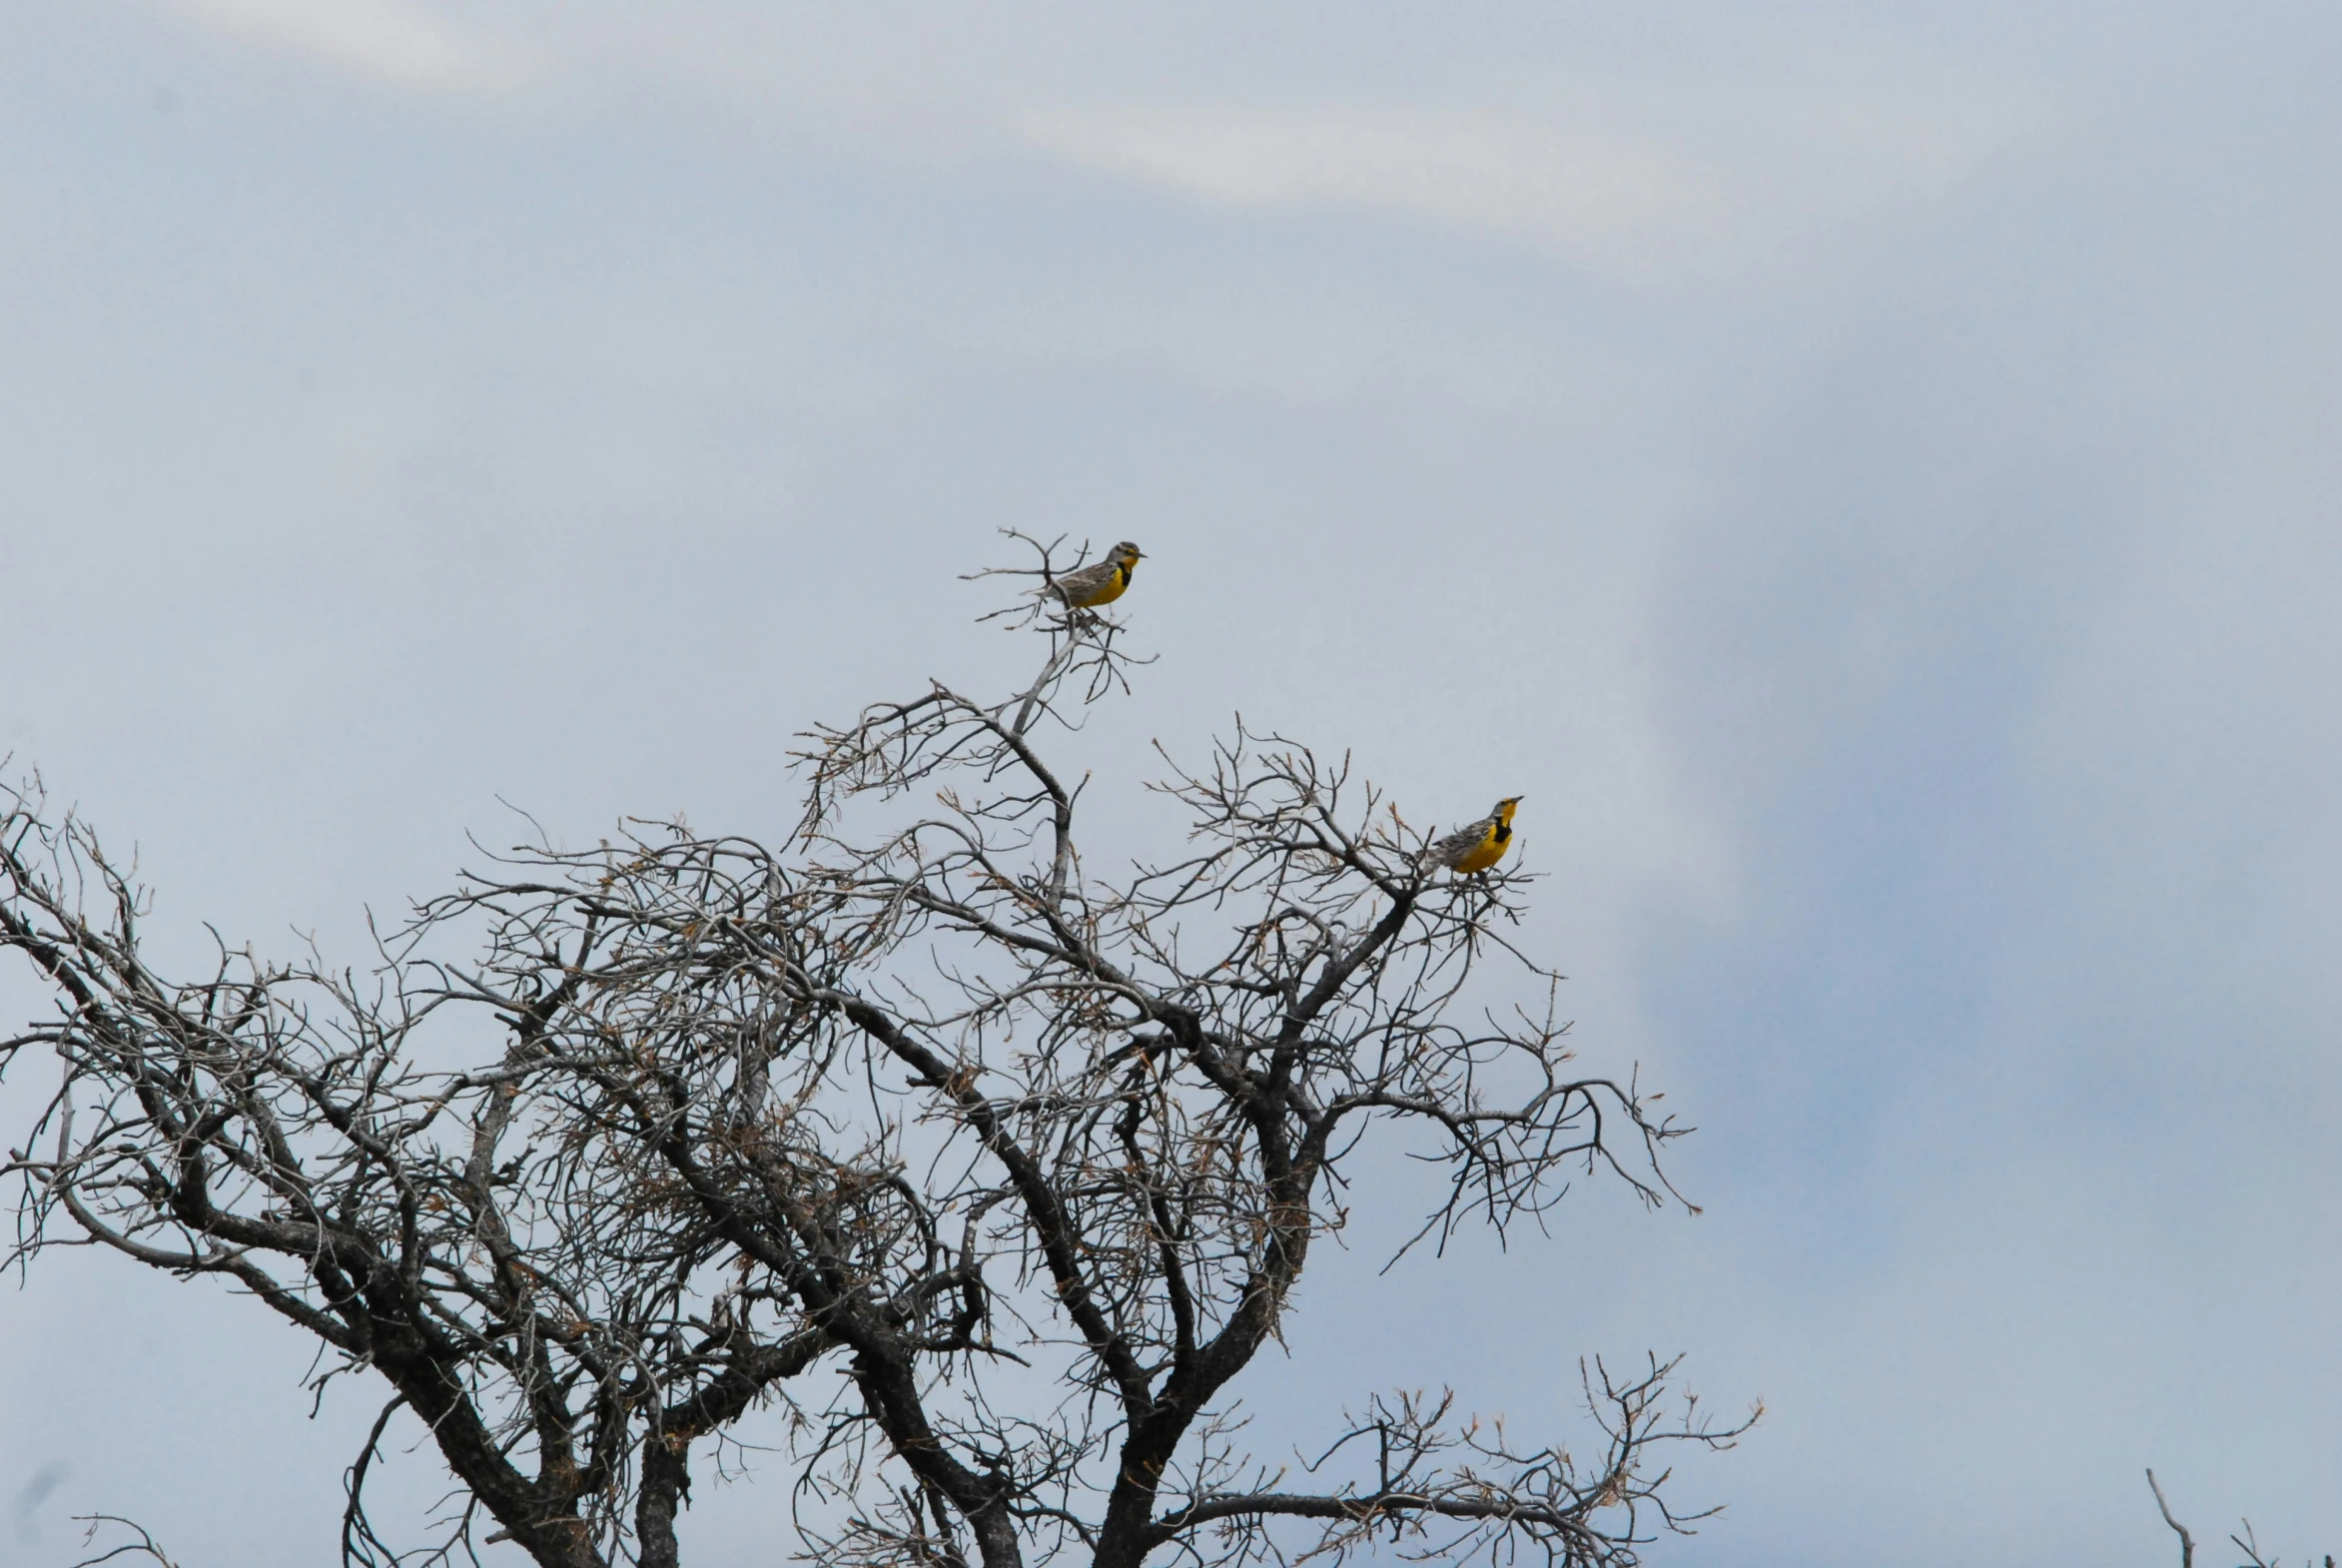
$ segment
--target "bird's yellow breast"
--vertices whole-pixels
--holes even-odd
[[[1081,607],[1095,607],[1109,603],[1119,598],[1127,589],[1130,578],[1129,566],[1118,563],[1103,585],[1098,589],[1077,601]]]
[[[1454,871],[1466,874],[1475,873],[1492,865],[1502,857],[1509,845],[1512,830],[1508,822],[1491,821],[1480,842],[1454,863]]]
[[[1087,594],[1072,601],[1079,607],[1094,607],[1113,602],[1125,593],[1131,578],[1131,562],[1117,561],[1101,586]]]

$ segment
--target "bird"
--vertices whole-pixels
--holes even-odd
[[[1059,598],[1071,608],[1083,609],[1099,607],[1117,599],[1128,589],[1134,567],[1144,554],[1136,544],[1127,540],[1119,543],[1100,561],[1066,573],[1050,583],[1044,591]]]
[[[1476,873],[1494,865],[1506,852],[1513,834],[1511,823],[1521,796],[1501,798],[1487,816],[1433,842],[1421,853],[1420,864],[1426,869],[1440,867],[1462,874]]]

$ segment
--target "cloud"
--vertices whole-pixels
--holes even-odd
[[[1732,217],[1733,197],[1716,171],[1663,145],[1577,130],[1527,116],[1408,107],[1293,109],[1194,107],[1062,110],[1031,115],[1017,129],[1027,144],[1078,166],[1231,209],[1363,213],[1522,239],[1604,270],[1630,267],[1714,237]]]
[[[1518,242],[1624,281],[1730,272],[1902,200],[1932,197],[1963,181],[1994,153],[2042,124],[2039,108],[2019,93],[1877,62],[1830,62],[1755,83],[1714,80],[1695,68],[1650,83],[1640,102],[1557,80],[1508,105],[1464,108],[1390,102],[1318,107],[1109,105],[1032,110],[1008,122],[1012,138],[1061,162],[1229,211],[1356,214]]]
[[[432,92],[477,92],[511,88],[530,74],[521,56],[510,46],[399,0],[161,0],[166,10],[207,30],[254,45],[298,56],[380,85]]]
[[[1257,84],[1208,62],[1193,46],[1204,22],[1171,27],[1161,51],[1135,51],[1117,28],[1067,42],[1050,23],[1013,11],[983,24],[941,16],[683,0],[654,14],[590,3],[538,13],[500,5],[441,12],[427,0],[152,0],[203,29],[395,89],[489,93],[545,82],[625,102],[642,89],[717,108],[742,124],[922,163],[1016,151],[1231,213],[1356,215],[1524,245],[1608,277],[1637,281],[1732,273],[1813,231],[1957,182],[2039,120],[2037,97],[2010,77],[1964,74],[1926,57],[1884,48],[1769,46],[1752,58],[1639,58],[1631,49],[1604,64],[1522,61],[1483,39],[1480,65],[1501,87],[1461,100],[1437,80],[1405,83],[1365,71],[1325,102],[1257,100]]]

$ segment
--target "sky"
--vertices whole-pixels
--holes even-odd
[[[1024,651],[977,623],[1004,527],[1148,549],[1125,619],[1159,661],[1078,743],[1101,836],[1149,834],[1150,741],[1195,756],[1235,715],[1353,755],[1418,820],[1453,823],[1520,792],[1524,863],[1545,875],[1528,939],[1562,967],[1585,1065],[1635,1069],[1699,1129],[1672,1169],[1703,1214],[1654,1216],[1588,1186],[1538,1235],[1379,1268],[1414,1191],[1404,1173],[1302,1286],[1287,1358],[1259,1366],[1248,1396],[1273,1425],[1412,1383],[1569,1433],[1578,1357],[1676,1353],[1709,1404],[1768,1413],[1738,1451],[1684,1466],[1687,1495],[1728,1507],[1657,1564],[2092,1564],[2175,1560],[2141,1470],[2206,1542],[2243,1517],[2286,1560],[2342,1549],[2342,15],[2324,7],[2005,4],[916,6],[506,0],[0,0],[1,752],[139,855],[164,956],[199,952],[204,924],[286,954],[306,935],[358,962],[368,910],[393,914],[534,817],[579,844],[629,814],[778,837],[795,818],[792,734],[937,673],[1005,692]],[[64,1252],[0,1295],[0,1557],[64,1568],[90,1511],[136,1514],[187,1566],[328,1561],[346,1465],[375,1404],[337,1388],[312,1418],[303,1346],[243,1300]],[[686,1561],[779,1562],[777,1486],[703,1487],[685,1529]],[[384,1493],[415,1519],[439,1489],[428,1452],[396,1453]],[[20,1119],[40,1079],[24,1064],[0,1099]],[[41,1004],[2,971],[0,1019]]]

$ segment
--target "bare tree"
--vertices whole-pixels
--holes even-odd
[[[1419,834],[1376,792],[1296,743],[1243,730],[1160,786],[1189,817],[1189,849],[1112,876],[1076,832],[1079,788],[1044,759],[1041,735],[1129,685],[1116,623],[1026,598],[1048,656],[1031,687],[989,703],[942,684],[807,736],[805,822],[782,848],[641,822],[594,850],[516,849],[383,935],[365,973],[221,948],[203,978],[167,980],[147,963],[136,877],[31,786],[0,813],[0,944],[25,953],[56,993],[57,1012],[5,1044],[11,1062],[47,1047],[63,1083],[11,1160],[25,1180],[16,1261],[87,1242],[181,1276],[222,1275],[330,1350],[329,1372],[381,1378],[390,1397],[350,1472],[341,1548],[348,1564],[435,1561],[507,1538],[548,1568],[673,1563],[694,1459],[768,1401],[787,1408],[794,1520],[805,1554],[838,1565],[1189,1562],[1219,1566],[1363,1552],[1626,1567],[1654,1534],[1696,1521],[1665,1495],[1667,1445],[1728,1446],[1749,1422],[1716,1425],[1673,1386],[1674,1361],[1584,1369],[1598,1436],[1586,1457],[1457,1414],[1446,1395],[1376,1393],[1288,1466],[1247,1451],[1230,1384],[1288,1321],[1311,1244],[1340,1222],[1344,1175],[1383,1150],[1431,1157],[1442,1173],[1416,1240],[1540,1217],[1579,1173],[1605,1172],[1655,1206],[1679,1202],[1658,1162],[1674,1128],[1632,1080],[1575,1071],[1549,973],[1513,948],[1528,877],[1427,873]],[[420,1421],[462,1489],[442,1539],[402,1558],[367,1517],[366,1476],[398,1409]]]

